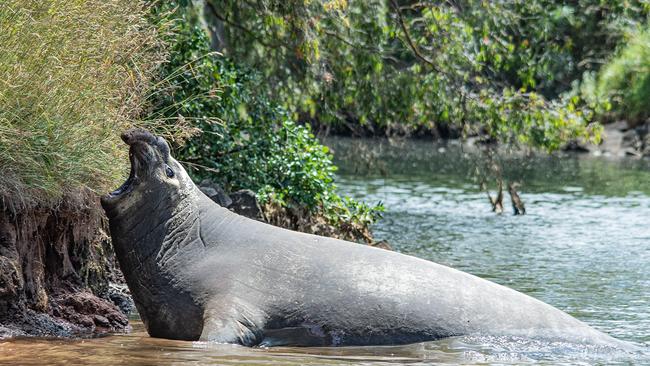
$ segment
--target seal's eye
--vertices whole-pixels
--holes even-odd
[[[167,164],[165,171],[166,169],[166,173],[167,177],[171,178],[174,177],[174,172]]]

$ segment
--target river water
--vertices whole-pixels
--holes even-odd
[[[383,140],[358,140],[337,139],[326,142],[334,151],[339,167],[337,184],[343,193],[368,202],[383,202],[386,207],[384,217],[374,228],[375,237],[389,241],[395,250],[454,267],[523,292],[557,307],[603,331],[641,347],[641,352],[630,353],[606,348],[518,338],[477,336],[459,337],[419,344],[389,347],[301,348],[246,348],[237,346],[163,340],[148,337],[141,323],[133,320],[131,333],[84,340],[19,339],[0,343],[0,364],[130,364],[134,365],[213,364],[281,364],[285,365],[328,364],[650,364],[650,184],[650,161],[576,155],[561,157],[509,155],[497,157],[506,179],[522,182],[520,193],[527,209],[526,216],[512,216],[508,203],[504,214],[496,215],[475,181],[477,165],[474,150],[454,145],[436,145],[422,141],[390,142]]]

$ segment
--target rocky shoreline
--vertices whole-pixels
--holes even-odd
[[[591,153],[596,156],[602,156],[621,157],[626,156],[639,157],[650,157],[650,121],[639,125],[631,126],[625,121],[619,121],[617,122],[604,125],[603,140],[600,145],[583,145],[575,143],[570,144],[565,150]]]

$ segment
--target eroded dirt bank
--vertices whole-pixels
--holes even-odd
[[[5,208],[0,212],[0,338],[23,335],[56,336],[70,336],[93,332],[120,331],[128,325],[126,314],[130,309],[130,300],[126,294],[126,287],[121,285],[121,275],[115,264],[106,222],[97,199],[88,197],[80,202],[76,198],[74,203],[63,202],[56,208],[33,207],[16,211]]]

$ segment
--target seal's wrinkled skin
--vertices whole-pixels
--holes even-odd
[[[206,340],[247,345],[293,345],[302,346],[377,345],[410,343],[466,334],[505,335],[541,338],[605,345],[622,345],[617,340],[595,330],[565,313],[526,295],[457,270],[406,255],[343,241],[281,229],[237,215],[214,203],[196,188],[181,165],[171,157],[169,147],[163,139],[142,130],[130,130],[121,137],[130,147],[131,175],[122,187],[101,199],[108,216],[115,251],[139,312],[151,336],[185,340]]]

